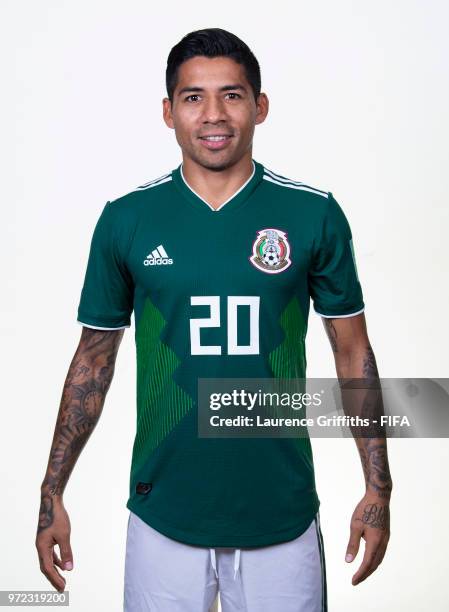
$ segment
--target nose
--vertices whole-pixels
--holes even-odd
[[[225,106],[223,102],[220,97],[211,96],[205,100],[202,110],[203,110],[203,122],[216,123],[227,118]]]

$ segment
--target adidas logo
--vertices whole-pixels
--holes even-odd
[[[169,265],[173,264],[173,259],[169,258],[167,253],[161,243],[155,250],[148,254],[146,258],[143,262],[145,266],[156,265]]]

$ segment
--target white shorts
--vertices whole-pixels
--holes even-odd
[[[327,612],[327,595],[324,547],[320,524],[319,511],[305,532],[295,539],[275,545],[255,548],[211,548],[189,545],[167,537],[148,525],[131,511],[128,521],[126,549],[124,595],[124,612],[216,612],[219,592],[222,612]]]

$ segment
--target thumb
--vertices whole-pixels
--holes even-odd
[[[352,528],[351,529],[350,538],[348,544],[345,557],[345,561],[349,563],[353,561],[353,560],[357,555],[359,549],[361,536],[361,532]]]
[[[67,570],[73,570],[73,556],[70,544],[69,537],[63,539],[59,542],[59,546],[61,561],[61,565],[62,569]]]

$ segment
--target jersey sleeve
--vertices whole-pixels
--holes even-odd
[[[111,203],[107,201],[93,231],[85,276],[78,308],[77,322],[85,326],[98,329],[119,329],[130,327],[134,291],[132,278],[125,264],[116,236],[114,220],[111,214]]]
[[[351,230],[347,219],[342,209],[331,193],[329,191],[327,210],[313,252],[311,266],[309,272],[309,291],[313,302],[314,310],[322,317],[347,317],[361,313],[365,307],[361,285],[359,281],[356,265]]]

